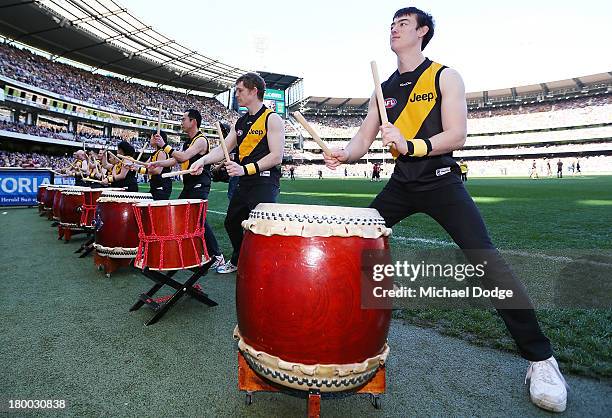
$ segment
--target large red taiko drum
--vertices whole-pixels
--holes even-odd
[[[133,208],[139,228],[139,243],[138,250],[134,265],[139,268],[147,267],[153,270],[172,270],[187,269],[203,265],[210,260],[206,247],[204,237],[204,224],[208,201],[196,199],[183,199],[179,200],[160,200],[152,202],[142,202],[135,204]]]
[[[388,237],[391,231],[386,227],[383,219],[375,209],[276,204],[266,203],[257,205],[243,225],[245,233],[239,259],[236,289],[237,318],[238,322],[234,335],[238,342],[238,346],[249,364],[258,374],[278,384],[301,390],[318,389],[324,392],[332,392],[348,390],[361,386],[371,379],[386,359],[389,349],[386,342],[391,318],[391,309],[365,309],[361,308],[362,261],[363,253],[368,251],[389,252]]]
[[[37,196],[38,209],[39,213],[43,212],[44,210],[44,205],[47,189],[48,184],[43,184],[38,187]]]
[[[61,190],[61,195],[59,203],[59,222],[62,228],[75,230],[79,228],[82,208],[84,201],[84,192],[90,188],[68,188]]]
[[[134,258],[136,255],[139,241],[138,236],[138,229],[132,206],[136,203],[146,201],[152,201],[152,195],[149,193],[142,193],[119,191],[103,191],[101,195],[97,200],[95,219],[95,240],[94,247],[98,255],[113,258]]]

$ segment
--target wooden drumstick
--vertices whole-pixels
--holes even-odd
[[[380,81],[377,65],[376,61],[371,61],[371,69],[374,82],[376,100],[379,113],[381,120],[381,125],[388,123],[388,119],[386,111],[384,98]],[[395,149],[392,143],[391,145],[391,149]]]
[[[102,181],[95,179],[87,177],[84,177],[83,180],[85,181],[97,183],[103,183]]]
[[[371,61],[371,69],[374,82],[375,91],[375,95],[377,100],[377,104],[381,120],[381,124],[388,123],[388,119],[385,106],[384,99],[378,72],[376,61]]]
[[[146,165],[146,163],[144,162],[138,161],[138,160],[128,156],[121,155],[117,155],[117,157],[122,159],[127,160],[135,164],[142,165]]]
[[[223,135],[220,123],[217,120],[216,125],[218,135],[220,139],[220,144],[224,153],[226,161],[230,161],[230,157],[228,151],[227,146],[225,143],[225,139]]]
[[[316,142],[326,155],[331,156],[331,151],[329,148],[316,132],[310,125],[299,111],[295,111],[297,112],[293,112],[293,115],[298,122],[309,132],[315,142]]]
[[[162,112],[162,105],[160,102],[159,108],[158,121],[157,130],[157,134],[159,135],[161,130]]]
[[[188,170],[183,170],[165,173],[161,174],[161,177],[164,178],[172,177],[180,175],[189,174],[193,173],[192,172],[189,168]]]

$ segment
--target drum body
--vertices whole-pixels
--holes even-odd
[[[44,211],[44,206],[46,195],[46,191],[48,184],[44,184],[40,186],[39,187],[37,193],[37,198],[39,213]]]
[[[236,287],[237,323],[235,334],[240,349],[253,369],[264,377],[282,385],[302,390],[317,389],[328,392],[349,390],[362,385],[372,378],[388,354],[387,337],[391,316],[391,309],[361,309],[362,253],[368,250],[389,251],[388,236],[392,230],[385,227],[384,221],[375,209],[366,209],[270,204],[259,204],[251,213],[249,219],[243,222],[245,233],[239,261]],[[329,213],[338,213],[337,218]]]
[[[55,193],[53,194],[52,211],[52,216],[53,220],[59,221],[60,213],[60,209],[61,195],[62,189],[55,189]]]
[[[43,205],[43,209],[47,211],[51,211],[52,210],[54,197],[56,190],[53,186],[49,185],[46,189],[46,190],[44,194]]]
[[[173,270],[186,269],[201,266],[210,260],[204,240],[204,224],[208,201],[196,199],[184,199],[182,200],[166,200],[138,203],[134,205],[134,211],[138,225],[140,241],[136,258],[134,265],[139,268],[147,267],[153,270]]]
[[[79,221],[79,225],[84,228],[94,228],[95,211],[97,204],[97,200],[105,189],[99,189],[91,188],[84,191],[83,200],[83,204],[81,214]]]
[[[59,219],[60,225],[64,228],[75,230],[79,228],[79,226],[84,198],[84,192],[89,189],[83,188],[85,189],[71,189],[61,190],[60,195],[61,193],[59,204]]]
[[[95,213],[95,240],[94,247],[99,255],[114,258],[135,258],[138,246],[138,230],[132,207],[134,203],[152,200],[151,194],[147,193],[141,193],[117,191],[103,191],[97,202]]]

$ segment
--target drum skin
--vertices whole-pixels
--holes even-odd
[[[138,245],[138,229],[132,208],[134,202],[97,202],[95,221],[96,223],[95,244],[110,248],[130,248],[135,249]]]
[[[65,226],[78,227],[80,221],[83,202],[83,192],[78,193],[72,192],[67,193],[61,192],[59,204],[59,219],[60,225]]]
[[[79,223],[80,227],[92,227],[94,222],[95,216],[95,212],[97,204],[97,200],[100,196],[103,190],[104,189],[92,189],[84,191],[84,202]]]
[[[141,223],[139,226],[141,239],[135,263],[136,267],[141,268],[148,267],[154,270],[177,270],[200,266],[210,259],[203,239],[203,227],[207,206],[207,201],[202,202],[202,209],[199,203],[179,203],[175,200],[175,204],[159,205],[161,201],[157,201],[155,205],[141,204],[135,205],[133,209]],[[200,225],[200,235],[182,239],[168,239],[173,236],[182,235],[193,235],[198,229]],[[157,240],[155,236],[162,238]]]
[[[389,250],[388,237],[369,239],[358,237],[309,237],[273,235],[267,236],[245,231],[238,268],[236,296],[238,327],[244,342],[255,349],[278,357],[284,361],[309,365],[320,364],[341,364],[358,363],[381,353],[385,346],[391,318],[391,309],[361,309],[361,259],[363,250]]]

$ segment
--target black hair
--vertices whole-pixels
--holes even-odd
[[[224,138],[228,135],[231,129],[231,128],[229,124],[225,122],[221,122],[220,124],[222,133]]]
[[[135,153],[135,149],[134,148],[129,142],[125,141],[121,141],[117,146],[117,148],[123,151],[124,155],[128,156],[133,157]]]
[[[202,117],[199,111],[194,109],[189,109],[185,111],[185,112],[190,119],[195,119],[197,124],[197,127],[200,128],[202,120]]]
[[[434,26],[435,26],[433,18],[431,15],[415,7],[407,7],[398,10],[394,15],[393,20],[408,15],[412,15],[416,17],[417,27],[418,28],[425,26],[429,28],[428,32],[424,36],[422,40],[421,50],[424,50],[427,45],[432,38],[434,34]]]
[[[257,73],[250,72],[241,76],[237,79],[235,84],[242,82],[245,87],[250,90],[256,87],[258,91],[257,90],[257,95],[259,100],[263,100],[264,94],[266,86],[264,79]]]

